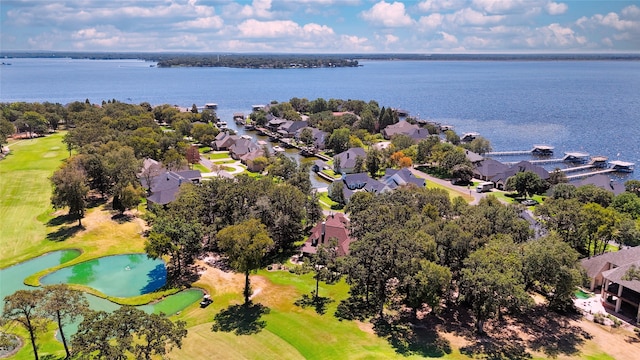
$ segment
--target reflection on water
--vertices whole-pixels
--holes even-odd
[[[105,257],[88,261],[58,270],[40,279],[42,284],[68,283],[89,286],[109,296],[120,297],[130,297],[153,292],[166,284],[166,268],[163,261],[150,259],[144,254],[126,254]]]

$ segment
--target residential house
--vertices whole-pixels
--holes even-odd
[[[287,122],[287,120],[273,116],[273,115],[269,114],[268,116],[267,114],[268,123],[267,121],[266,127],[267,129],[273,132],[277,132],[279,127],[285,123]]]
[[[327,133],[316,128],[307,126],[302,128],[298,129],[295,134],[295,138],[297,141],[301,141],[300,136],[303,130],[305,129],[309,129],[311,130],[314,141],[312,145],[317,149],[321,150],[325,148],[325,140],[327,136]]]
[[[337,243],[336,252],[338,256],[344,256],[349,254],[349,245],[354,240],[350,237],[348,228],[349,226],[349,221],[343,213],[335,213],[328,216],[327,219],[319,223],[311,230],[311,234],[308,239],[304,244],[301,250],[304,255],[316,254],[318,246],[323,245],[328,246],[331,240],[335,239]]]
[[[593,185],[601,188],[613,193],[614,195],[618,195],[626,191],[624,184],[623,184],[612,179],[608,176],[604,174],[598,174],[583,179],[574,185],[578,186],[576,187],[587,185]]]
[[[385,175],[378,181],[384,184],[390,189],[395,189],[402,186],[413,184],[419,187],[425,187],[426,183],[425,179],[416,177],[408,168],[403,168],[398,170],[394,169],[385,169]]]
[[[308,121],[287,121],[281,124],[278,128],[277,133],[281,135],[282,137],[287,138],[293,138],[299,130],[308,126]]]
[[[428,130],[419,126],[415,124],[412,124],[406,121],[399,121],[398,123],[391,125],[387,126],[382,132],[385,139],[391,139],[393,136],[401,134],[406,135],[410,137],[416,142],[417,142],[430,136]]]
[[[359,156],[364,160],[366,157],[366,151],[362,148],[359,147],[355,148],[351,148],[341,153],[337,154],[333,157],[335,163],[339,158],[340,165],[340,169],[343,174],[350,174],[354,172],[357,158]]]
[[[364,191],[374,193],[380,193],[391,190],[388,186],[372,178],[366,173],[357,173],[353,174],[348,174],[343,176],[341,180],[336,181],[343,181],[343,189],[344,199],[348,202],[353,194],[359,191]]]
[[[473,164],[471,165],[477,165],[484,160],[484,157],[481,155],[476,153],[469,150],[465,150],[465,155],[468,160]]]
[[[242,156],[261,148],[250,139],[240,138],[234,144],[229,147],[229,151],[231,158],[236,160],[240,160]]]
[[[240,157],[240,161],[247,166],[247,169],[252,172],[256,172],[260,173],[264,170],[265,166],[262,164],[254,164],[254,160],[259,157],[265,157],[265,152],[263,148],[258,148]]]
[[[212,144],[213,149],[218,151],[223,150],[228,150],[240,137],[236,135],[231,135],[227,132],[222,131],[218,134]]]
[[[500,173],[493,176],[489,181],[493,182],[496,188],[501,190],[505,189],[508,179],[513,176],[520,172],[532,172],[539,176],[543,180],[549,179],[549,172],[542,167],[531,163],[527,161],[522,161],[510,167],[505,171]]]
[[[484,181],[488,181],[495,176],[508,170],[509,166],[503,163],[496,160],[490,158],[486,158],[478,163],[475,167],[474,172],[474,177]]]
[[[632,267],[640,270],[640,247],[633,247],[614,252],[606,253],[589,258],[582,259],[581,264],[585,269],[590,280],[590,291],[600,291],[602,298],[602,304],[607,308],[636,321],[640,321],[640,279],[634,279],[630,280],[625,276]]]
[[[148,190],[147,201],[148,206],[157,205],[165,205],[175,200],[178,192],[181,185],[188,182],[193,183],[199,183],[201,180],[201,174],[199,170],[169,171],[162,169],[155,176],[151,177],[144,175],[140,177],[140,181],[143,187]]]

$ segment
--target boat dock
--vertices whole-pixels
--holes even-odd
[[[308,147],[300,145],[297,142],[290,138],[284,138],[279,134],[271,131],[265,128],[258,128],[254,129],[257,130],[259,135],[268,136],[270,141],[275,142],[279,142],[288,148],[295,148],[303,152],[310,153],[314,156],[325,161],[330,161],[331,158],[316,151],[312,151],[310,152]]]
[[[529,154],[539,156],[549,156],[553,154],[554,147],[547,145],[534,145],[531,150],[519,150],[511,151],[493,152],[489,152],[484,155],[491,156],[506,156],[521,155],[525,155]]]
[[[567,180],[570,180],[585,177],[586,177],[599,174],[602,174],[614,172],[618,171],[612,168],[607,168],[609,169],[600,170],[591,172],[587,172],[573,175],[566,176]]]

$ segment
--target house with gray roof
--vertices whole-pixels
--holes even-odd
[[[144,176],[140,177],[140,181],[143,187],[148,190],[147,201],[148,206],[157,205],[165,205],[175,200],[181,185],[185,183],[199,183],[201,180],[201,174],[199,170],[167,171],[163,169],[159,173],[152,177]]]
[[[488,181],[495,176],[508,170],[509,166],[503,163],[496,160],[490,158],[486,158],[478,163],[476,165],[473,173],[475,178],[485,181]]]
[[[391,139],[394,135],[401,134],[408,135],[421,128],[418,125],[412,124],[406,121],[400,121],[396,124],[388,125],[382,132],[385,139]]]
[[[573,184],[577,186],[577,187],[587,185],[593,185],[613,193],[614,195],[618,195],[626,191],[624,184],[623,184],[612,179],[608,176],[604,174],[598,174],[582,179],[577,183]]]
[[[624,316],[640,322],[640,279],[630,279],[626,276],[630,269],[634,269],[640,270],[640,246],[602,254],[588,258],[582,259],[581,263],[585,270],[590,280],[590,291],[600,291],[602,299],[603,306]]]
[[[488,180],[493,182],[496,188],[501,190],[505,189],[508,179],[518,173],[523,172],[530,172],[534,173],[540,177],[540,179],[545,180],[549,178],[549,172],[542,167],[531,163],[527,161],[521,161],[514,165],[513,165],[503,172],[495,175]]]
[[[389,169],[389,168],[385,170],[385,174],[379,181],[384,184],[391,189],[395,189],[401,186],[404,186],[412,184],[421,187],[425,187],[426,183],[425,179],[419,178],[414,175],[408,168],[396,169]]]
[[[277,132],[281,135],[286,138],[293,138],[299,130],[308,126],[308,121],[286,121],[285,123],[281,124],[278,128]]]
[[[212,147],[216,150],[228,150],[240,137],[236,135],[231,135],[227,132],[222,131],[217,135],[215,139],[212,143]]]
[[[343,174],[352,174],[354,171],[357,157],[360,156],[364,160],[366,157],[366,151],[362,148],[359,147],[355,148],[351,148],[341,153],[334,155],[333,159],[335,165],[336,159],[340,159],[340,169]]]
[[[328,134],[323,131],[313,127],[306,126],[297,130],[295,134],[295,140],[301,141],[300,137],[303,130],[306,129],[310,129],[312,133],[312,136],[314,140],[313,145],[316,149],[323,150],[325,147],[325,140]]]
[[[229,147],[229,151],[230,155],[233,159],[238,160],[243,156],[253,151],[260,149],[258,145],[251,140],[243,138],[239,138],[233,145]]]

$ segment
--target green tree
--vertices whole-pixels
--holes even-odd
[[[640,180],[629,180],[625,182],[625,190],[632,193],[637,194],[635,195],[640,196]]]
[[[496,238],[484,247],[474,252],[465,260],[460,287],[460,292],[464,301],[470,304],[476,320],[476,328],[479,333],[484,333],[484,324],[486,320],[500,315],[503,308],[512,311],[517,311],[531,306],[532,300],[525,290],[525,285],[522,272],[523,268],[522,260],[517,248],[509,238]]]
[[[86,176],[78,161],[72,160],[65,164],[52,175],[51,181],[53,185],[53,189],[51,201],[54,208],[69,207],[69,215],[75,217],[78,221],[78,226],[82,226],[81,220],[84,214],[87,204],[86,199],[89,189],[86,183]]]
[[[433,311],[439,308],[442,297],[447,291],[452,278],[451,271],[447,267],[439,265],[429,260],[422,260],[414,258],[412,261],[417,263],[417,271],[407,274],[401,283],[402,291],[405,295],[404,303],[413,310],[414,319],[417,317],[417,310],[426,303]]]
[[[250,273],[260,268],[263,260],[274,243],[270,237],[266,228],[258,219],[251,219],[238,224],[226,227],[217,234],[218,246],[229,259],[231,267],[236,271],[245,274],[245,284],[243,293],[244,297],[244,304],[248,306],[251,293],[249,277]]]
[[[478,154],[482,155],[484,154],[492,151],[492,148],[489,140],[483,137],[479,136],[478,136],[465,146],[468,149]]]
[[[613,200],[613,193],[597,186],[590,184],[588,185],[584,185],[577,188],[575,194],[577,199],[583,204],[595,203],[600,205],[605,208],[609,206]]]
[[[528,171],[523,171],[525,172],[520,172],[511,177],[507,181],[506,188],[509,190],[514,190],[521,196],[529,197],[543,190],[543,185],[542,181],[538,175],[532,172]]]
[[[44,294],[42,290],[18,290],[15,293],[4,298],[4,306],[2,316],[6,319],[13,320],[23,325],[29,334],[32,347],[34,354],[34,358],[38,360],[38,349],[36,344],[37,332],[41,325],[39,324],[40,308],[42,300]]]
[[[5,119],[0,117],[0,149],[1,151],[2,145],[6,143],[8,137],[12,135],[15,131],[14,125],[12,123]]]
[[[219,130],[210,124],[194,124],[191,131],[192,137],[200,144],[204,146],[211,146],[211,144],[215,139],[219,132]]]
[[[640,197],[630,192],[624,192],[614,197],[611,207],[620,213],[627,214],[633,219],[640,219]]]
[[[18,122],[19,126],[25,128],[29,133],[30,138],[33,133],[41,135],[45,133],[48,129],[48,123],[44,116],[34,111],[25,111],[22,115]]]
[[[413,145],[414,145],[415,141],[409,136],[405,134],[395,134],[391,139],[391,143],[393,144],[396,151],[400,151],[406,149],[407,149]]]
[[[453,167],[451,171],[451,174],[454,179],[458,179],[463,183],[468,183],[472,180],[473,176],[473,168],[467,164],[458,164]]]
[[[145,243],[145,252],[152,258],[159,258],[169,254],[171,258],[171,263],[177,277],[181,276],[187,268],[191,264],[202,249],[202,240],[204,232],[203,225],[200,219],[203,206],[199,191],[193,184],[183,184],[180,188],[178,195],[166,210],[159,210],[149,237]]]
[[[572,298],[574,290],[581,283],[581,276],[578,266],[579,253],[557,236],[547,236],[525,244],[523,253],[524,275],[528,287],[534,287],[547,296],[550,308],[558,310],[565,311],[573,306]]]
[[[131,209],[135,207],[139,204],[144,193],[143,189],[130,183],[121,190],[121,191],[116,202],[114,197],[114,202],[113,208],[123,214],[126,210]]]
[[[301,130],[299,138],[306,146],[309,146],[313,144],[315,140],[313,136],[313,132],[311,128],[307,127]]]
[[[191,111],[191,113],[196,114],[198,114],[198,109],[196,105],[197,104],[192,104]]]
[[[364,172],[365,168],[365,158],[357,154],[354,167],[354,173],[360,173]]]
[[[382,161],[382,153],[378,149],[372,148],[367,151],[366,158],[366,167],[371,177],[375,177],[380,169]]]
[[[346,202],[344,195],[344,185],[343,181],[339,180],[334,182],[330,185],[329,189],[329,193],[328,195],[330,199],[339,204],[339,206],[344,206]]]
[[[58,328],[63,344],[67,359],[71,356],[63,329],[64,324],[69,323],[74,321],[88,310],[89,306],[87,299],[81,292],[71,289],[68,285],[64,284],[44,286],[44,291],[45,301],[43,307],[43,312],[54,319],[57,323]]]
[[[445,137],[447,142],[452,144],[455,145],[459,145],[460,143],[460,137],[452,130],[447,130],[443,133],[445,133]]]
[[[334,130],[328,140],[328,148],[332,149],[336,154],[346,151],[349,147],[350,131],[348,128],[340,128]]]
[[[148,314],[143,311],[130,306],[124,306],[109,314],[103,311],[90,311],[85,314],[83,321],[79,324],[77,333],[72,336],[72,346],[75,356],[80,359],[125,359],[133,357],[137,359],[151,359],[152,354],[164,356],[174,346],[181,347],[182,339],[187,336],[186,323],[182,321],[174,323],[162,315],[154,314]]]
[[[338,245],[336,238],[330,238],[327,244],[319,244],[316,249],[316,253],[311,255],[309,259],[308,265],[314,273],[314,279],[316,280],[314,296],[315,301],[318,301],[319,295],[319,285],[320,281],[324,281],[325,283],[332,284],[338,281],[341,277],[338,267],[337,247]]]
[[[612,208],[605,208],[596,203],[589,203],[581,207],[580,214],[582,220],[579,224],[579,228],[580,234],[585,241],[583,251],[590,256],[600,254],[605,252],[606,246],[614,237],[619,221],[619,215]]]

